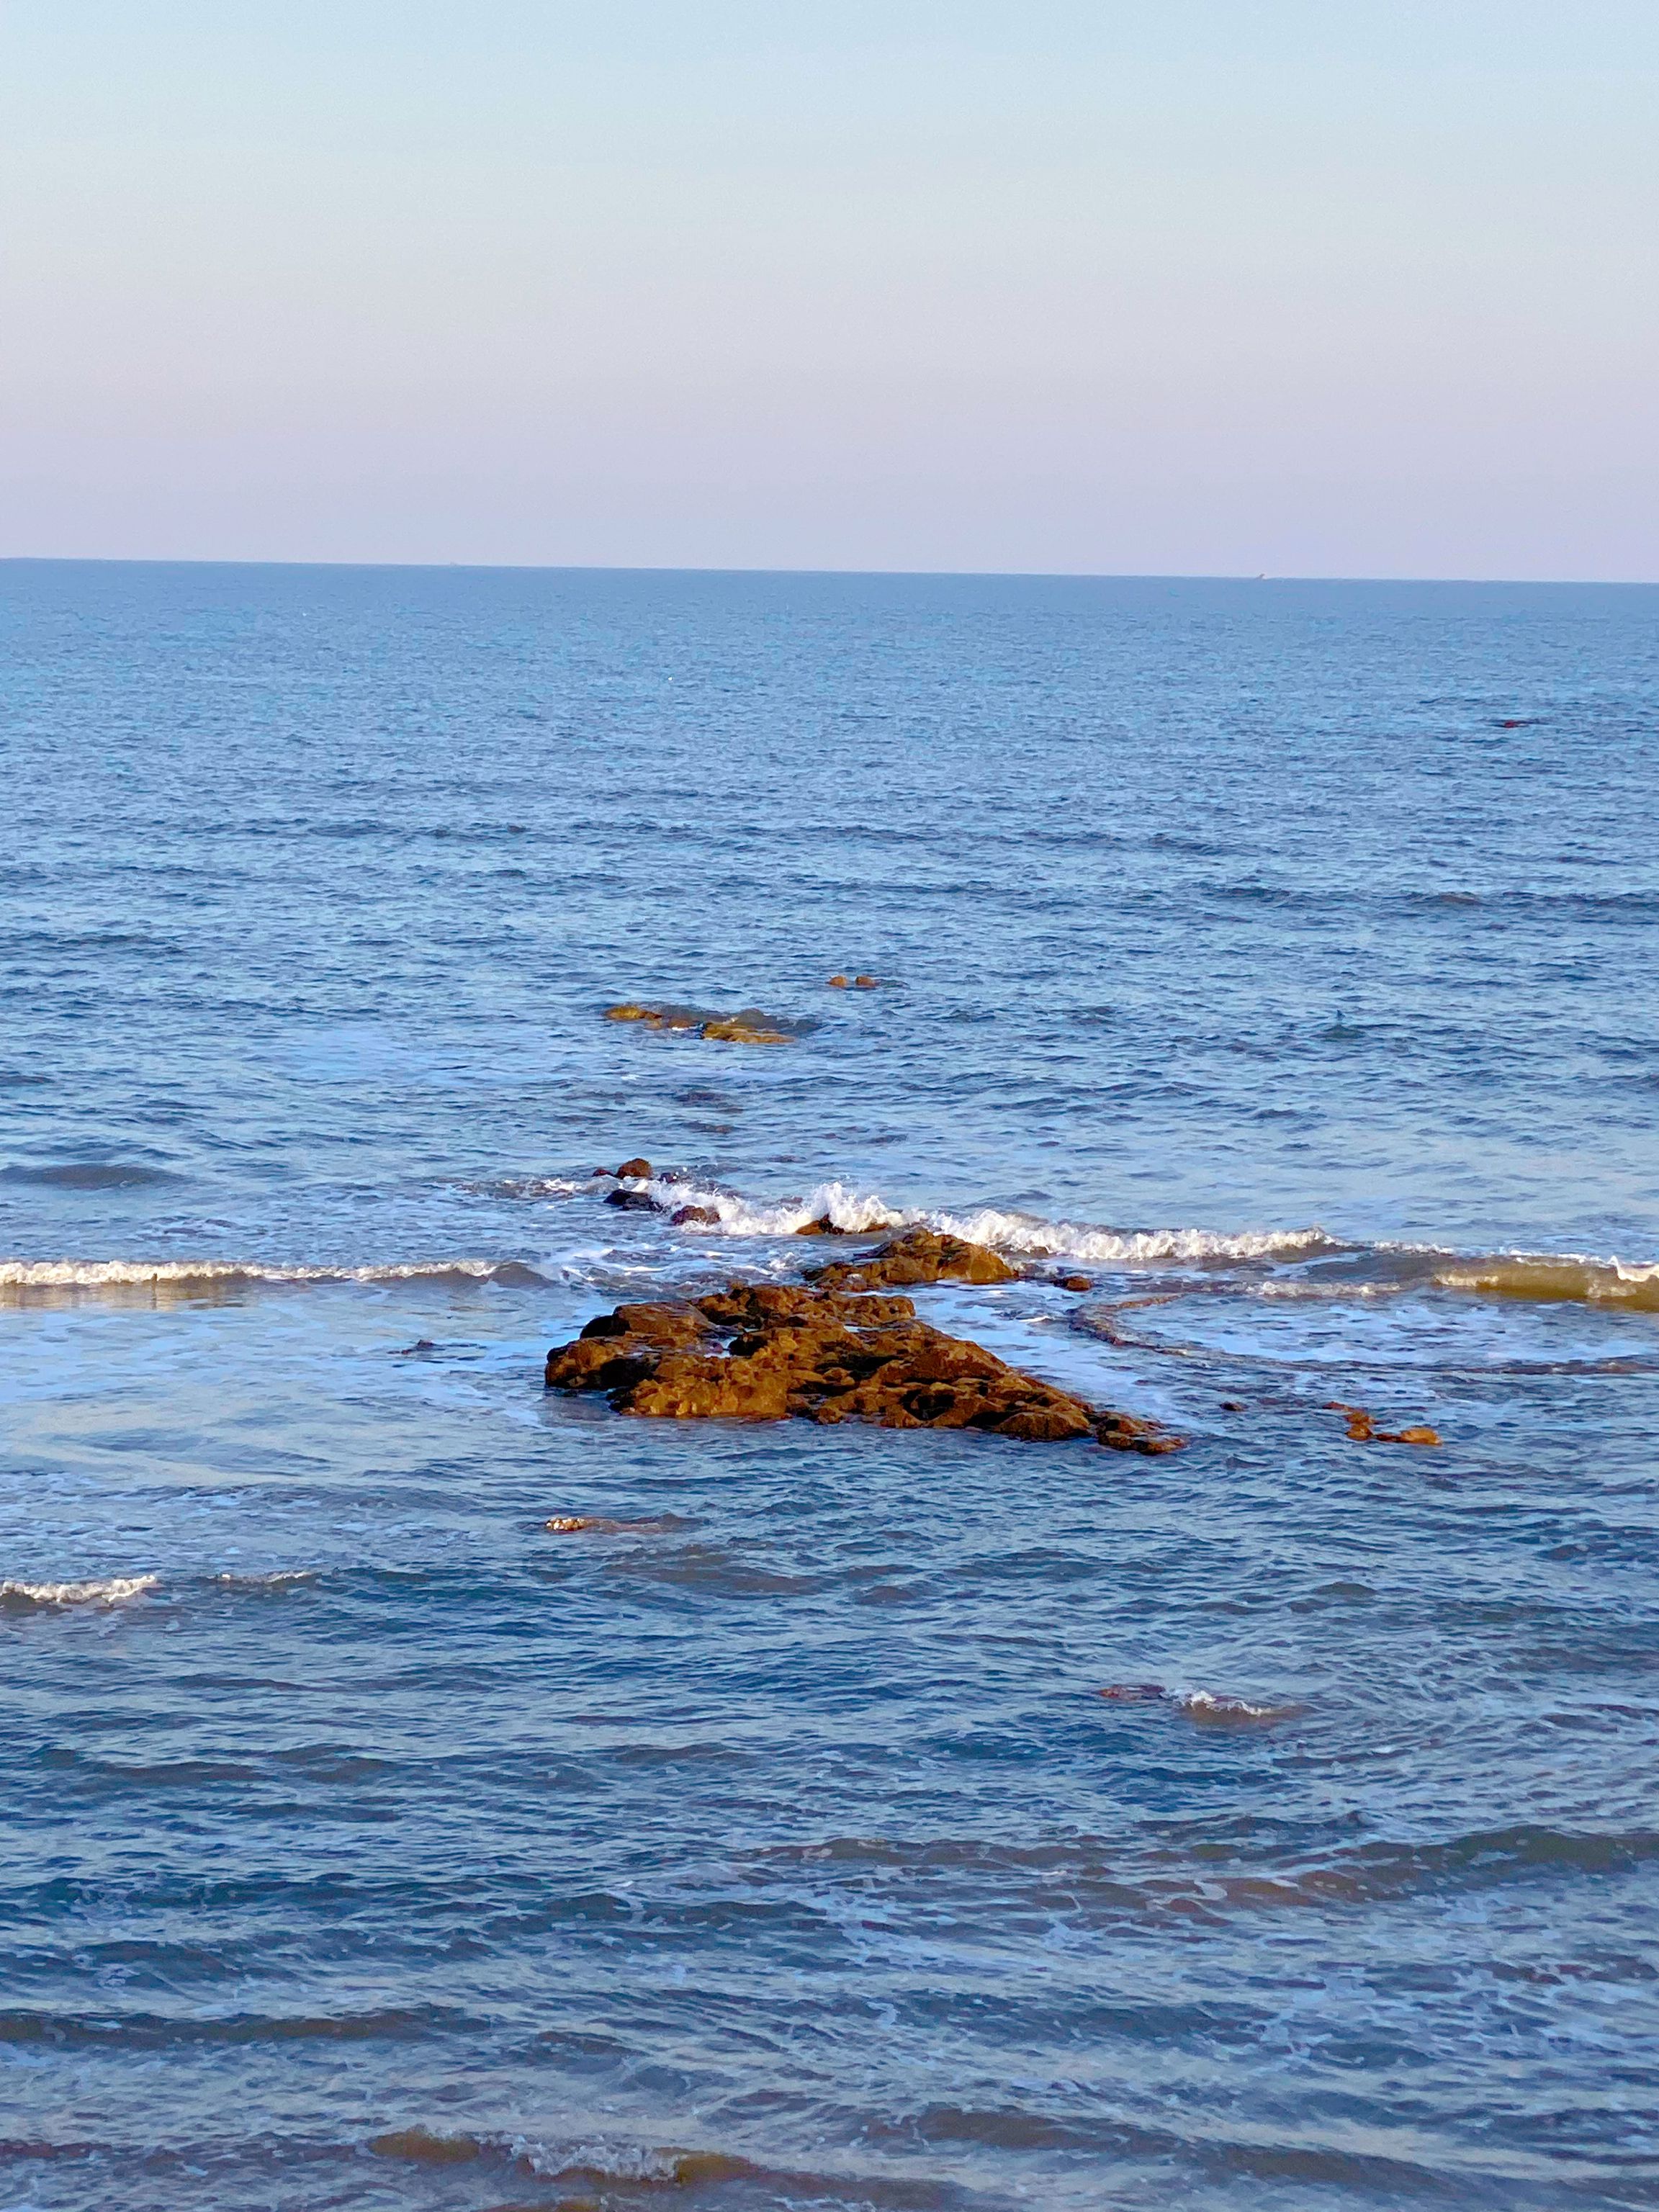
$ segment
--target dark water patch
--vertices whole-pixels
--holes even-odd
[[[68,1191],[94,1192],[178,1183],[185,1179],[177,1173],[135,1162],[71,1162],[36,1164],[13,1162],[0,1169],[0,1182],[40,1186]]]
[[[218,2017],[114,2010],[76,2015],[17,2009],[0,2010],[0,2044],[86,2050],[156,2051],[192,2047],[226,2047],[301,2042],[419,2041],[431,2036],[481,2035],[487,2023],[451,2008],[389,2008],[352,2014],[308,2015],[240,2014]]]

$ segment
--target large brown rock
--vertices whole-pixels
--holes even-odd
[[[735,1284],[694,1302],[624,1304],[589,1322],[578,1340],[550,1352],[545,1372],[549,1388],[605,1392],[618,1412],[654,1418],[778,1419],[791,1416],[831,1425],[852,1419],[890,1427],[973,1428],[1030,1441],[1061,1441],[1094,1435],[1111,1448],[1157,1453],[1178,1448],[1178,1440],[1131,1416],[1096,1408],[1073,1395],[1011,1367],[991,1352],[918,1320],[911,1300],[822,1286]]]
[[[859,1261],[830,1263],[811,1272],[809,1279],[828,1289],[859,1289],[928,1285],[947,1279],[984,1285],[1017,1279],[1018,1271],[989,1248],[918,1226],[903,1232]]]

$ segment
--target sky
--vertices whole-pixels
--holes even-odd
[[[0,555],[688,567],[1659,580],[1659,0],[0,0]]]

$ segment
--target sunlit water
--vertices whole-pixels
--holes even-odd
[[[1659,2204],[1659,592],[10,566],[0,571],[7,813],[0,836],[0,1389],[5,1412],[0,2203],[15,2208],[730,2208],[1581,2206]],[[639,1423],[541,1389],[545,1349],[617,1297],[799,1267],[793,1227],[826,1211],[848,1228],[921,1217],[993,1240],[1033,1271],[1006,1289],[921,1293],[929,1316],[1100,1400],[1178,1425],[1190,1449],[1158,1460],[957,1434]],[[604,1022],[619,997],[764,1008],[799,1041],[750,1049]],[[608,1208],[590,1170],[639,1152],[718,1229]],[[1441,1431],[1439,1449],[1351,1443],[1334,1401]],[[550,1534],[561,1513],[623,1523],[611,1533]]]

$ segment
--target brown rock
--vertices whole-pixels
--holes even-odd
[[[617,1179],[650,1179],[653,1172],[650,1161],[640,1156],[623,1163],[614,1172]]]
[[[1093,1434],[1111,1448],[1152,1452],[1177,1449],[1180,1443],[1146,1421],[1091,1407],[1071,1394],[1010,1367],[993,1352],[919,1321],[909,1299],[830,1287],[734,1284],[690,1304],[624,1304],[589,1322],[578,1340],[549,1352],[546,1373],[550,1388],[606,1391],[617,1411],[653,1418],[777,1419],[790,1416],[830,1425],[853,1419],[890,1427],[974,1428],[1028,1441],[1066,1441]]]
[[[854,979],[854,987],[862,989],[871,989],[878,988],[878,979],[869,975],[859,974]]]
[[[721,1218],[715,1209],[698,1205],[690,1205],[680,1208],[671,1216],[671,1225],[678,1226],[692,1225],[720,1225]]]
[[[624,1336],[641,1337],[655,1343],[679,1346],[695,1342],[709,1333],[705,1320],[696,1307],[677,1303],[650,1302],[621,1304],[607,1314],[594,1317],[581,1331],[581,1340],[609,1339]]]
[[[841,989],[848,988],[849,980],[846,975],[838,973],[828,978],[828,987]]]
[[[1073,1292],[1086,1292],[1094,1287],[1092,1279],[1082,1274],[1068,1274],[1055,1279],[1058,1287]]]
[[[1346,1434],[1349,1440],[1364,1443],[1378,1442],[1436,1447],[1443,1442],[1436,1430],[1425,1425],[1412,1425],[1393,1432],[1376,1428],[1374,1418],[1367,1410],[1340,1401],[1328,1401],[1327,1409],[1340,1412],[1346,1417]]]
[[[750,1045],[787,1045],[795,1041],[788,1032],[735,1017],[708,1021],[702,1025],[701,1034],[705,1040]]]
[[[809,1279],[828,1289],[860,1289],[927,1285],[948,1279],[986,1285],[1016,1279],[1018,1272],[988,1248],[921,1227],[904,1231],[860,1261],[830,1264],[812,1271]]]
[[[618,1022],[638,1023],[649,1029],[695,1033],[711,1041],[749,1044],[787,1044],[796,1041],[795,1033],[786,1022],[750,1006],[726,1014],[693,1006],[626,1002],[605,1009],[605,1018]]]
[[[826,1214],[801,1226],[793,1234],[804,1237],[839,1237],[852,1233],[840,1227]]]

